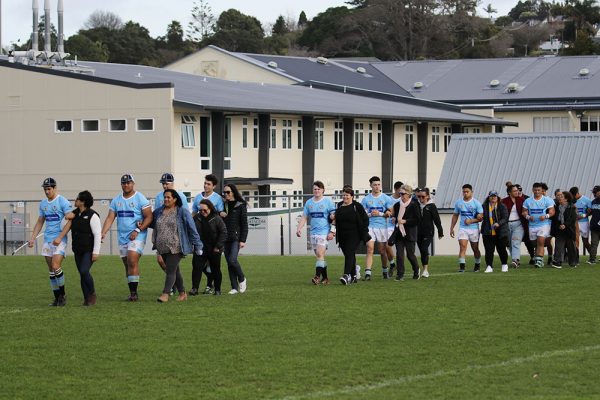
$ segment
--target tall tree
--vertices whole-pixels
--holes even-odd
[[[290,31],[287,26],[286,22],[283,16],[281,15],[280,15],[273,26],[272,31],[272,35],[284,35]]]
[[[166,37],[168,48],[174,50],[178,50],[182,48],[184,40],[184,35],[183,28],[180,22],[174,20],[167,26],[167,33]]]
[[[484,10],[488,15],[490,19],[492,19],[492,15],[498,12],[498,10],[494,8],[493,7],[491,3],[488,3],[488,4]]]
[[[302,29],[303,28],[305,27],[308,22],[308,20],[305,12],[303,11],[301,11],[298,21],[298,27]]]
[[[192,20],[188,25],[187,34],[190,39],[196,42],[202,41],[208,38],[214,31],[215,18],[212,12],[212,9],[207,0],[195,0],[194,5],[191,12],[192,16]]]
[[[231,51],[261,53],[263,49],[264,32],[259,20],[255,17],[246,15],[235,9],[230,9],[221,13],[215,25],[215,30],[214,34],[205,40],[206,44],[212,44]]]
[[[85,30],[86,29],[105,28],[115,30],[122,29],[124,25],[120,17],[116,14],[112,12],[108,11],[97,10],[91,13],[86,21],[83,26]]]

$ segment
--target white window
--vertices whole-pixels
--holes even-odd
[[[451,129],[446,130],[446,128],[445,127],[444,134],[444,151],[445,153],[448,152],[449,145],[451,140]]]
[[[368,150],[371,151],[373,150],[373,125],[374,124],[370,123],[368,125]]]
[[[315,126],[314,148],[317,150],[323,150],[324,146],[324,133],[325,125],[324,121],[320,120],[322,121],[316,121]]]
[[[432,152],[439,152],[440,150],[440,128],[439,126],[435,126],[433,127],[432,128]]]
[[[297,148],[301,150],[303,147],[303,133],[302,120],[298,120],[297,123]]]
[[[291,149],[292,147],[292,121],[290,120],[284,120],[286,119],[282,120],[282,148],[287,149]]]
[[[364,132],[364,124],[362,123],[355,123],[354,128],[354,150],[357,151],[362,151],[364,148],[363,138]]]
[[[277,197],[275,197],[277,195],[277,191],[271,191],[271,194],[273,197],[271,197],[271,206],[272,208],[276,208],[277,206]]]
[[[127,120],[125,119],[112,119],[110,120],[109,121],[109,132],[126,132],[127,130]]]
[[[271,132],[270,139],[269,148],[276,148],[277,128],[276,130],[277,125],[277,121],[276,119],[272,119],[271,122]]]
[[[343,122],[341,121],[335,121],[334,124],[334,150],[343,150]]]
[[[534,132],[569,132],[569,121],[568,117],[534,117],[533,122]],[[598,130],[596,129],[589,129],[592,130]]]
[[[82,120],[81,123],[81,131],[84,132],[98,132],[100,131],[99,126],[99,120]]]
[[[382,124],[377,124],[377,135],[378,151],[382,151]]]
[[[303,207],[303,198],[302,194],[303,194],[302,190],[294,190],[293,193],[294,194],[292,202],[292,207],[295,208],[299,208]]]
[[[56,121],[55,122],[55,133],[72,133],[73,131],[73,121],[71,120],[58,120]]]
[[[154,131],[154,119],[150,118],[145,118],[147,119],[136,119],[136,131],[139,132],[150,132]]]
[[[210,118],[208,117],[200,117],[200,166],[201,170],[211,170],[211,141]]]
[[[194,148],[195,146],[194,125],[197,121],[196,117],[187,115],[183,115],[181,119],[181,126],[182,148]]]
[[[231,170],[231,118],[226,118],[225,121],[224,154],[224,170]]]
[[[405,125],[405,151],[408,152],[413,152],[414,150],[414,125]]]
[[[255,118],[253,120],[253,148],[257,149],[258,148],[259,140],[258,121],[258,120],[259,119]]]
[[[583,115],[580,120],[580,131],[590,131],[595,132],[599,131],[600,124],[599,123],[600,115]],[[560,123],[562,124],[564,129],[561,131],[565,132],[569,131],[568,121]]]
[[[247,148],[248,146],[248,118],[243,118],[242,121],[242,148]]]

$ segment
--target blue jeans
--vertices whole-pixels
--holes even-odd
[[[518,221],[509,222],[510,242],[510,252],[512,260],[520,260],[521,243],[523,238],[524,233],[524,229],[519,219]]]
[[[240,248],[240,242],[236,241],[226,241],[224,245],[224,253],[225,257],[228,267],[228,271],[232,289],[239,290],[239,282],[243,282],[245,279],[241,266],[238,261],[238,255]]]

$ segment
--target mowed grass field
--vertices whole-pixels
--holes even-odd
[[[140,303],[123,302],[128,293],[122,265],[117,257],[103,257],[93,268],[98,297],[98,306],[83,308],[78,276],[72,256],[65,263],[68,304],[63,308],[50,308],[51,293],[42,257],[0,257],[0,397],[8,399],[185,399],[190,398],[225,399],[579,399],[600,398],[600,265],[538,270],[528,267],[503,273],[456,273],[456,257],[433,257],[430,279],[398,281],[382,279],[377,261],[373,281],[346,287],[339,283],[343,258],[328,257],[331,285],[326,287],[309,284],[314,271],[314,257],[245,256],[240,259],[248,278],[248,290],[244,295],[198,296],[183,302],[156,303],[164,278],[152,255],[145,255],[141,265]],[[187,288],[191,279],[191,260],[182,262]],[[229,289],[225,271],[223,293]]]

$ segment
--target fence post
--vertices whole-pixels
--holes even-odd
[[[292,231],[291,212],[291,200],[293,199],[289,195],[287,200],[288,206],[288,255],[292,255]]]
[[[283,229],[284,231],[283,221],[283,217],[280,217],[280,255],[283,256],[284,254],[284,234]]]
[[[3,220],[3,252],[6,257],[7,254],[7,224],[6,217],[4,217]]]

